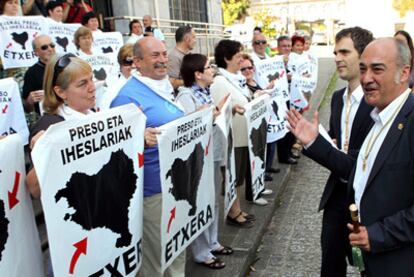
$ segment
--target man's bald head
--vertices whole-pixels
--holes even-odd
[[[158,80],[164,79],[167,75],[167,67],[168,59],[167,50],[163,42],[153,37],[144,37],[136,42],[134,46],[134,61],[137,68],[142,75],[153,79]]]

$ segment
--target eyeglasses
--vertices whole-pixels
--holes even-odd
[[[60,73],[67,67],[71,60],[69,59],[72,57],[76,57],[75,55],[71,53],[68,53],[58,58],[54,67],[54,72],[52,82],[52,86],[56,85],[56,81]]]
[[[210,69],[214,70],[218,70],[216,69],[218,68],[216,64],[211,64],[209,65],[205,67],[204,66],[204,70]]]
[[[254,41],[254,44],[258,45],[262,44],[263,45],[267,44],[267,41],[265,40],[256,40],[258,41]]]
[[[247,70],[252,70],[255,68],[252,66],[246,66],[248,67],[244,67],[240,69],[242,72],[246,71]]]
[[[133,59],[129,58],[127,58],[122,61],[122,65],[127,66],[132,66],[133,62]]]
[[[55,44],[53,43],[49,43],[51,44],[47,44],[40,46],[40,49],[44,51],[48,49],[49,47],[53,49],[54,47],[55,49]]]

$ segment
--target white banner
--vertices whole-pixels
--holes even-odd
[[[266,59],[257,61],[255,65],[256,70],[254,78],[260,87],[264,89],[268,86],[270,82],[274,81],[276,86],[281,90],[288,87],[287,77],[286,75],[286,71],[282,55],[278,55],[271,58]]]
[[[214,208],[215,198],[213,161],[212,132],[212,107],[189,115],[159,127],[162,133],[157,136],[159,150],[160,172],[162,191],[162,197],[161,240],[162,252],[161,263],[164,271],[173,261],[199,234],[209,226],[214,218]]]
[[[267,134],[267,144],[278,140],[284,137],[289,131],[287,128],[287,121],[285,117],[288,110],[287,104],[290,100],[286,100],[285,96],[289,95],[287,87],[286,89],[280,91],[279,87],[275,87],[275,89],[269,93],[271,98],[268,108],[269,110],[269,116]]]
[[[56,45],[56,53],[66,53],[70,52],[75,54],[78,51],[74,42],[74,34],[81,24],[67,24],[56,22],[50,19],[46,21],[48,22],[48,30],[46,34],[52,38],[52,40]]]
[[[25,185],[25,165],[23,147],[21,139],[18,135],[10,135],[5,138],[0,140],[0,151],[1,155],[0,164],[0,265],[0,276],[14,277],[27,276],[40,277],[44,276],[43,261],[38,231],[36,226],[32,203],[30,196]]]
[[[94,80],[97,81],[106,81],[107,84],[112,84],[118,80],[118,71],[119,73],[118,67],[109,56],[105,55],[92,55],[88,56],[83,56],[79,57],[81,58],[88,62],[91,66],[93,70]]]
[[[291,91],[291,103],[295,108],[302,109],[306,109],[308,106],[306,99],[299,95],[305,93],[312,93],[316,88],[318,77],[318,61],[316,57],[312,54],[307,52],[300,55],[292,52],[289,56],[288,68],[292,74]]]
[[[0,135],[7,135],[17,133],[21,136],[22,140],[25,145],[28,143],[29,132],[22,104],[22,102],[19,90],[18,85],[13,78],[0,79]]]
[[[142,258],[141,240],[142,236],[143,166],[144,131],[146,118],[140,110],[132,104],[97,113],[91,114],[83,118],[65,121],[52,125],[38,141],[31,153],[41,188],[41,199],[44,211],[54,275],[59,276],[135,276],[140,266]]]
[[[272,58],[261,60],[255,65],[256,69],[255,79],[261,88],[266,88],[272,80],[274,83],[274,87],[268,91],[271,97],[269,104],[269,108],[268,129],[267,142],[270,143],[283,138],[288,131],[286,127],[286,119],[284,118],[287,110],[286,101],[290,100],[288,83],[286,71],[282,55],[279,55]]]
[[[229,96],[222,108],[220,114],[216,117],[215,122],[218,127],[219,127],[222,134],[226,139],[227,142],[225,154],[225,161],[224,163],[226,167],[225,185],[224,204],[224,218],[226,218],[229,211],[237,196],[236,183],[235,161],[234,152],[233,138],[232,123],[232,115],[231,96]]]
[[[265,157],[266,157],[267,128],[267,119],[269,115],[268,107],[269,95],[263,95],[255,99],[244,106],[245,110],[244,116],[246,117],[247,123],[248,146],[249,152],[252,182],[253,200],[257,199],[259,194],[264,188]]]
[[[39,60],[33,51],[32,42],[35,37],[45,32],[46,28],[46,21],[44,17],[40,16],[26,16],[22,17],[18,16],[14,17],[4,16],[0,16],[0,51],[2,62],[4,69],[24,67],[30,67]]]
[[[123,45],[124,44],[122,34],[119,32],[94,32],[93,34],[93,38],[94,40],[92,45],[93,51],[92,49],[93,53],[100,54],[107,54],[117,56],[119,50]]]

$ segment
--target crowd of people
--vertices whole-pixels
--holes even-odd
[[[414,101],[409,89],[414,84],[414,76],[412,71],[414,48],[410,35],[402,30],[395,33],[395,38],[375,39],[370,31],[357,27],[343,29],[336,35],[334,55],[339,77],[348,83],[345,88],[335,92],[332,98],[329,131],[331,142],[318,133],[317,114],[312,121],[306,120],[302,111],[291,109],[287,116],[291,131],[279,140],[267,142],[264,181],[273,181],[272,175],[280,172],[275,159],[276,152],[278,162],[295,165],[300,157],[299,152],[304,146],[304,154],[331,170],[319,207],[323,212],[321,241],[322,253],[321,276],[346,276],[347,260],[352,264],[351,245],[362,248],[367,276],[414,276],[414,268],[410,263],[414,253],[414,193],[412,188],[414,156],[413,117]],[[120,48],[117,54],[119,83],[110,90],[106,100],[111,108],[133,103],[146,115],[144,162],[143,236],[143,259],[141,271],[145,276],[185,276],[185,251],[178,256],[164,273],[161,269],[161,242],[160,238],[162,203],[159,156],[157,142],[158,127],[201,109],[212,106],[216,118],[227,98],[231,97],[237,196],[226,217],[226,223],[237,228],[253,228],[257,216],[242,210],[242,201],[261,206],[269,204],[262,196],[274,193],[271,189],[264,188],[255,200],[252,191],[247,129],[244,105],[273,89],[277,80],[272,81],[265,87],[261,87],[255,77],[255,64],[269,58],[267,38],[259,28],[255,29],[251,42],[252,52],[248,54],[239,41],[223,39],[215,46],[214,62],[204,55],[192,52],[197,42],[195,29],[187,25],[178,27],[175,33],[176,46],[168,52],[162,32],[152,26],[152,17],[146,14],[142,21],[135,19],[129,22],[130,33],[125,45]],[[27,0],[20,3],[16,0],[0,0],[0,12],[2,16],[35,15],[47,16],[58,22],[81,23],[73,38],[78,52],[56,55],[54,43],[48,35],[39,35],[31,43],[39,61],[26,70],[21,88],[24,109],[28,113],[34,112],[37,116],[30,126],[29,152],[48,127],[59,122],[83,117],[96,111],[96,87],[91,65],[84,58],[92,54],[93,32],[100,32],[98,17],[84,1],[47,1]],[[193,260],[197,263],[212,269],[220,269],[226,266],[225,260],[218,256],[234,254],[232,247],[221,244],[218,236],[219,204],[225,178],[226,158],[226,141],[214,125],[214,183],[216,199],[214,222],[191,244]],[[281,35],[277,39],[278,55],[282,55],[289,81],[291,76],[287,67],[291,52],[300,55],[309,51],[310,37]],[[29,164],[25,183],[33,197],[40,198],[41,192],[35,169]],[[347,224],[351,221],[348,206],[355,201],[361,213],[361,226],[358,233]],[[1,76],[14,76],[15,72],[5,70]],[[304,96],[309,102],[312,92],[308,92]],[[241,192],[244,185],[245,200]]]

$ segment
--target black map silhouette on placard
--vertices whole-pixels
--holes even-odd
[[[111,46],[107,46],[109,47],[103,47],[101,48],[103,53],[113,53],[114,52]]]
[[[233,135],[232,128],[229,128],[227,139],[227,169],[229,176],[229,183],[231,184],[233,181],[233,177],[231,173],[232,173],[231,166],[231,155],[233,151]]]
[[[55,196],[56,203],[62,198],[66,198],[70,208],[76,209],[73,214],[67,213],[63,219],[67,221],[69,220],[82,226],[83,229],[90,230],[100,228],[106,228],[120,235],[116,242],[116,247],[118,248],[130,245],[132,236],[128,228],[128,208],[135,192],[137,187],[136,184],[138,178],[134,173],[133,161],[121,150],[112,153],[109,162],[102,167],[97,173],[91,176],[83,173],[75,172],[67,183],[65,188],[59,190]]]
[[[107,75],[104,69],[105,68],[102,68],[98,70],[93,70],[94,75],[97,80],[102,81],[106,79]]]
[[[6,218],[4,201],[0,200],[0,261],[1,263],[3,253],[8,237],[8,230],[9,220]]]
[[[262,162],[262,163],[261,167],[264,168],[265,152],[266,147],[267,131],[267,123],[264,117],[262,120],[258,128],[259,129],[254,128],[253,127],[250,135],[250,139],[252,143],[252,147],[251,149],[255,156],[259,157],[259,158]]]
[[[268,82],[271,82],[275,80],[279,79],[279,73],[277,72],[274,74],[270,74],[267,76],[268,80]]]
[[[67,46],[69,43],[68,38],[66,37],[60,38],[62,37],[56,37],[56,43],[61,46],[64,50],[64,52],[67,52]]]
[[[169,192],[173,195],[176,201],[183,200],[187,201],[190,204],[191,208],[188,213],[189,216],[193,216],[197,209],[197,194],[203,170],[204,162],[204,151],[201,142],[196,144],[195,148],[186,161],[178,158],[174,160],[170,170],[167,173],[165,178],[171,177],[172,187]]]
[[[276,102],[277,101],[273,101],[271,105],[274,113],[276,115],[278,122],[280,119],[280,118],[278,114],[278,106]]]
[[[23,50],[25,50],[26,49],[25,44],[28,39],[28,33],[26,32],[19,33],[13,32],[12,34],[11,32],[12,39],[17,43],[21,45]]]

